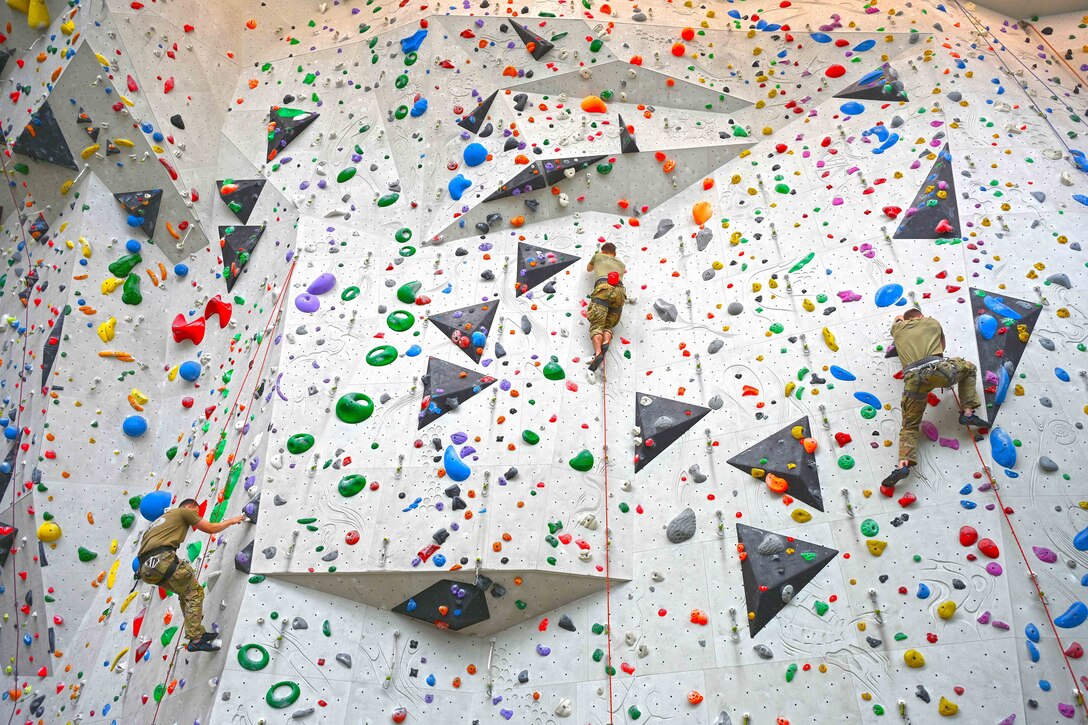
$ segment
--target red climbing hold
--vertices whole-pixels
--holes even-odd
[[[852,437],[848,434],[844,432],[837,432],[834,437],[839,447],[844,447],[852,441]]]
[[[978,541],[978,532],[972,526],[964,526],[960,528],[959,536],[960,544],[965,547],[971,546]]]
[[[909,506],[917,501],[917,496],[910,492],[906,492],[898,501],[899,505],[904,508]]]
[[[995,543],[989,538],[983,538],[978,543],[978,548],[984,555],[992,559],[999,557],[999,549]]]
[[[944,234],[953,231],[953,227],[950,222],[946,219],[942,219],[935,227],[935,232],[939,234]]]
[[[1074,659],[1078,659],[1082,657],[1084,653],[1083,647],[1078,642],[1074,642],[1066,648],[1064,653],[1066,656]]]
[[[882,210],[885,215],[891,219],[895,219],[902,211],[901,207],[895,206],[885,206]]]
[[[835,64],[827,68],[825,75],[830,78],[838,78],[843,76],[846,72],[845,68],[841,65]]]
[[[207,320],[214,316],[218,316],[220,329],[225,328],[231,319],[232,311],[232,305],[222,300],[221,295],[217,295],[208,301],[204,315]]]
[[[184,315],[180,313],[175,317],[171,327],[175,342],[179,343],[185,340],[190,340],[193,344],[198,345],[202,342],[205,334],[205,319],[202,317],[187,323]]]

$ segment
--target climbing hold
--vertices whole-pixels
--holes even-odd
[[[448,477],[453,480],[459,482],[467,479],[471,473],[469,466],[465,463],[457,453],[454,447],[451,445],[446,447],[443,457],[443,466]]]
[[[37,530],[37,538],[41,541],[47,543],[52,543],[56,541],[63,535],[60,527],[55,521],[47,521],[39,526]]]
[[[1015,466],[1017,458],[1017,452],[1011,436],[1000,426],[996,426],[990,430],[989,438],[992,456],[995,462],[1004,468],[1010,469]]]
[[[957,714],[959,709],[957,704],[948,700],[942,696],[939,701],[939,706],[938,710],[940,715],[946,717],[951,717]]]
[[[143,436],[148,431],[148,422],[144,417],[137,415],[133,415],[128,417],[123,421],[122,428],[123,432],[129,437],[136,438]]]
[[[938,605],[937,611],[938,615],[941,619],[948,620],[955,614],[957,607],[956,601],[947,600]]]
[[[172,499],[172,495],[165,491],[152,491],[142,496],[139,503],[139,510],[141,515],[148,521],[155,521],[163,514],[165,510],[171,503]]]
[[[896,303],[902,298],[904,290],[902,285],[893,283],[884,285],[877,290],[874,300],[877,307],[887,307]]]
[[[340,421],[351,424],[357,424],[370,418],[374,411],[374,404],[372,399],[363,392],[346,393],[338,399],[335,409],[336,416]]]
[[[589,471],[594,466],[594,459],[593,454],[589,451],[584,449],[569,460],[569,465],[575,470],[583,472]]]
[[[315,437],[306,433],[299,433],[290,436],[287,442],[287,450],[292,454],[297,455],[307,451],[315,444]]]
[[[1088,618],[1088,605],[1080,601],[1076,601],[1071,604],[1064,613],[1054,619],[1055,625],[1064,629],[1069,629],[1077,627],[1084,623]]]

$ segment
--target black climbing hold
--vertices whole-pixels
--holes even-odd
[[[419,416],[418,429],[421,429],[467,401],[496,381],[494,377],[461,367],[431,356],[428,360],[427,372],[422,380],[424,385],[422,407]]]
[[[224,270],[223,274],[228,292],[232,290],[239,276],[247,264],[265,229],[265,226],[219,226],[221,252]]]
[[[516,296],[521,296],[552,277],[578,260],[579,257],[523,242],[519,242],[518,247],[518,263],[515,282]]]
[[[321,114],[277,106],[272,106],[269,113],[270,120],[267,131],[267,161],[271,161],[304,131]]]
[[[988,421],[993,423],[1001,406],[997,399],[999,384],[985,384],[986,373],[992,373],[1000,382],[1003,365],[1011,383],[1042,309],[1039,304],[1001,294],[970,288],[970,299],[980,368],[979,373],[982,383]],[[997,330],[988,340],[983,334],[984,326],[977,321],[985,314],[997,320]]]
[[[475,362],[479,363],[497,312],[497,302],[487,302],[453,310],[429,315],[429,321]],[[480,332],[484,337],[482,345],[474,343],[472,337]]]
[[[743,545],[745,556],[741,563],[750,634],[752,638],[783,609],[788,601],[794,597],[829,563],[838,555],[838,551],[772,532],[737,523],[738,546]]]
[[[179,114],[174,114],[169,118],[170,123],[176,128],[180,130],[185,130],[185,125],[182,116]]]
[[[251,541],[235,555],[235,569],[246,574],[250,573],[252,564],[254,547],[255,541]]]
[[[563,614],[557,623],[557,626],[567,631],[574,632],[578,630],[569,616],[565,614]]]
[[[786,480],[788,484],[787,493],[794,498],[824,512],[821,486],[814,454],[808,453],[799,439],[794,438],[792,431],[797,426],[801,426],[801,439],[812,437],[808,416],[797,420],[731,458],[727,462],[736,468],[749,474],[758,469]]]
[[[115,193],[115,197],[130,217],[135,217],[140,221],[139,225],[150,238],[154,236],[162,195],[162,189],[150,189],[151,190]]]
[[[443,579],[428,587],[392,609],[393,612],[418,620],[439,625],[453,631],[461,630],[489,619],[490,615],[484,594],[484,590],[471,583]],[[462,592],[466,593],[464,597],[459,598],[454,594]],[[446,615],[441,613],[440,607],[446,607]]]
[[[264,178],[258,179],[246,179],[236,180],[232,179],[218,180],[216,184],[220,197],[228,207],[238,218],[243,224],[247,223],[266,182]]]
[[[9,555],[14,547],[15,541],[19,530],[12,525],[0,520],[0,566],[5,566]],[[10,479],[10,473],[6,476]],[[4,488],[0,488],[1,493]],[[2,485],[7,486],[6,482]]]
[[[634,139],[631,135],[622,117],[623,116],[619,116],[620,138],[621,153],[625,154],[630,153],[638,153],[639,149]]]
[[[457,123],[461,128],[475,134],[479,134],[481,130],[493,103],[499,91],[495,91],[482,101],[473,112],[461,118]]]
[[[638,472],[658,456],[707,414],[711,409],[644,393],[635,392],[635,422],[641,433],[641,444],[636,448],[635,471]]]
[[[907,95],[904,89],[903,84],[888,63],[883,63],[878,73],[866,75],[842,91],[834,95],[835,98],[881,101],[887,102],[908,101]]]
[[[512,25],[529,52],[535,60],[541,60],[548,52],[554,48],[554,44],[538,35],[534,33],[524,26],[516,22],[511,21]]]
[[[63,134],[59,126],[48,101],[44,101],[25,126],[15,142],[13,149],[15,153],[48,163],[74,170],[78,168]]]
[[[904,213],[904,217],[894,235],[894,239],[931,239],[960,237],[960,227],[952,166],[952,158],[947,144],[945,144],[910,207]],[[948,228],[944,231],[936,231],[943,225]]]
[[[55,321],[51,329],[42,353],[42,388],[46,387],[58,352],[63,333],[64,322],[67,316],[62,312]]]

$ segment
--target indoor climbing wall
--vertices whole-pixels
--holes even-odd
[[[0,713],[15,723],[689,723],[707,725],[912,722],[1019,723],[1088,722],[1088,580],[1086,244],[1088,15],[1009,19],[967,2],[738,2],[424,3],[9,0],[0,10],[3,156],[0,376]],[[976,366],[985,432],[959,424],[956,391],[938,388],[927,397],[916,468],[892,490],[880,486],[898,461],[903,367],[889,333],[893,318],[914,307],[942,322],[948,353]],[[188,652],[178,596],[131,577],[144,532],[166,509],[191,496],[213,523],[244,513],[249,522],[214,535],[191,532],[179,550],[205,589],[204,622],[224,643],[220,652]],[[602,366],[591,373],[589,260],[608,242],[625,264],[626,304]]]

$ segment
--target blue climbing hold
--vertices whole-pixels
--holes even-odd
[[[137,556],[133,558],[131,566],[134,573],[138,572],[140,565],[139,557]]]
[[[146,419],[138,415],[133,415],[128,417],[123,421],[122,428],[124,433],[130,437],[140,437],[144,435],[148,428],[148,423]]]
[[[202,368],[199,362],[195,361],[187,361],[180,364],[178,373],[182,379],[190,382],[194,382],[199,379],[202,371]]]
[[[843,114],[850,116],[860,115],[865,110],[863,105],[861,103],[854,101],[850,101],[841,105],[840,109]]]
[[[413,345],[406,350],[405,355],[409,357],[413,357],[417,356],[422,353],[422,348],[417,344]]]
[[[1063,614],[1054,619],[1055,625],[1064,629],[1069,629],[1077,627],[1084,623],[1088,618],[1088,607],[1083,602],[1077,601],[1072,604]]]
[[[426,98],[419,98],[413,105],[410,111],[410,117],[417,118],[422,115],[428,110],[429,104]]]
[[[873,39],[868,39],[854,46],[853,51],[858,52],[862,52],[870,50],[876,45],[876,41]]]
[[[486,333],[481,331],[477,331],[472,333],[471,339],[471,343],[474,348],[478,348],[483,347],[486,343]]]
[[[463,150],[463,158],[466,165],[470,167],[476,167],[486,161],[488,153],[486,148],[481,143],[471,143]]]
[[[902,298],[904,290],[903,286],[899,284],[893,283],[882,286],[878,289],[875,295],[875,304],[881,308],[893,305]]]
[[[1025,635],[1033,642],[1038,643],[1040,640],[1040,632],[1038,628],[1033,623],[1029,623],[1025,628]]]
[[[873,408],[880,409],[882,405],[879,399],[871,393],[862,391],[854,393],[854,398],[865,405],[873,406]]]
[[[836,365],[832,365],[830,368],[830,372],[835,379],[842,381],[853,381],[857,379],[854,374]]]
[[[415,611],[418,607],[418,605],[414,598],[410,598],[406,606],[406,611],[411,612]]]
[[[884,70],[881,68],[868,72],[857,81],[858,86],[869,86],[884,76]]]
[[[1076,549],[1082,551],[1088,551],[1088,527],[1087,527],[1076,534],[1073,540],[1073,544]]]
[[[1051,683],[1047,680],[1039,680],[1039,688],[1045,692],[1049,692],[1052,687]]]
[[[443,464],[447,476],[452,480],[459,482],[466,480],[471,473],[470,468],[461,459],[452,445],[445,449],[443,460]]]
[[[967,482],[959,491],[959,495],[969,495],[973,490],[973,485]]]
[[[917,592],[916,596],[920,599],[927,599],[931,595],[931,591],[927,584],[923,583],[920,583]]]
[[[170,504],[172,500],[172,494],[165,491],[152,491],[142,496],[139,505],[139,510],[142,516],[149,521],[154,521],[163,515],[164,511]]]
[[[1071,379],[1069,373],[1061,367],[1055,367],[1055,374],[1058,378],[1060,380],[1064,382],[1070,382]]]
[[[967,500],[961,500],[960,503],[961,507],[967,510],[972,510],[977,508],[977,503],[973,501]]]
[[[137,215],[128,215],[127,222],[130,227],[136,228],[140,228],[144,223],[144,219]]]
[[[467,179],[461,174],[457,174],[453,179],[451,179],[448,185],[449,194],[453,200],[460,200],[464,192],[470,187],[472,182]]]
[[[189,272],[188,266],[182,263],[175,264],[174,271],[175,275],[181,278],[183,278],[187,276]]]
[[[1026,645],[1027,649],[1032,662],[1038,662],[1040,658],[1040,653],[1034,642],[1028,641],[1027,640]]]
[[[4,435],[9,440],[13,440],[18,437],[19,433],[19,428],[10,425],[5,428]]]
[[[999,370],[999,380],[994,399],[995,404],[999,405],[1003,403],[1011,383],[1011,378],[1006,368],[1003,365]]]
[[[810,37],[811,37],[813,41],[817,43],[824,44],[831,42],[832,38],[828,35],[824,33],[818,32],[816,33],[812,33]]]
[[[1084,205],[1088,206],[1088,196],[1081,194],[1076,194],[1072,196],[1074,200]]]
[[[129,239],[126,243],[126,251],[129,253],[137,253],[141,251],[142,246],[140,242],[134,239]]]
[[[417,51],[421,46],[423,41],[429,32],[425,29],[420,29],[410,36],[400,40],[401,49],[403,53],[409,53]]]
[[[998,328],[998,320],[991,315],[987,314],[981,314],[976,320],[976,331],[984,340],[991,340],[996,333]]]
[[[447,560],[445,556],[441,554],[437,554],[433,557],[432,561],[435,566],[440,568],[445,566]]]
[[[1004,303],[1003,299],[996,297],[986,295],[983,300],[986,306],[993,312],[1001,317],[1007,317],[1016,320],[1020,320],[1022,316],[1013,309]]]
[[[426,683],[430,686],[435,686],[436,682],[436,678],[434,674],[429,674],[426,679]]]
[[[989,437],[992,457],[1002,468],[1012,468],[1016,465],[1017,453],[1012,438],[1003,428],[997,426],[992,428]]]

